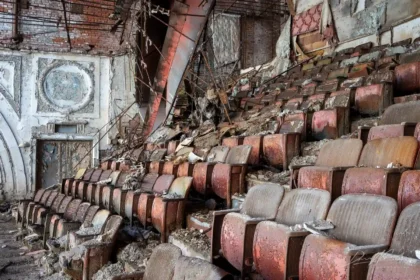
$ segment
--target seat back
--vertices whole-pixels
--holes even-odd
[[[153,151],[150,156],[149,161],[161,161],[163,159],[167,152],[167,149],[157,149]]]
[[[117,233],[122,224],[123,220],[122,216],[116,215],[111,215],[106,222],[102,232],[104,236],[103,242],[109,242],[114,243]]]
[[[111,169],[107,169],[109,170],[103,170],[100,176],[98,181],[101,181],[105,180],[109,178],[113,172]]]
[[[82,202],[82,200],[80,199],[74,199],[69,203],[67,207],[64,211],[64,213],[63,217],[68,221],[74,221],[79,207]]]
[[[305,189],[302,188],[298,189],[294,189],[288,192],[286,192],[277,212],[276,218],[276,222],[284,225],[291,226],[305,222],[308,222],[316,220],[325,219],[326,215],[327,215],[331,200],[331,193],[325,190],[315,189]]]
[[[117,181],[116,179],[115,187],[122,187],[126,179],[129,175],[129,173],[127,172],[121,172],[119,175]]]
[[[118,180],[121,173],[121,171],[113,171],[109,177],[110,179],[111,177],[111,182],[110,184],[114,186],[115,186]]]
[[[57,213],[62,214],[64,214],[68,206],[71,202],[73,199],[74,198],[70,196],[66,196],[62,201],[57,210]]]
[[[46,190],[43,195],[40,201],[41,206],[42,205],[46,205],[47,202],[50,195],[51,195],[52,191],[53,190]]]
[[[400,137],[377,139],[368,142],[363,149],[358,165],[366,167],[377,167],[386,168],[388,164],[392,163],[397,164],[397,163],[404,167],[411,168],[414,166],[415,160],[417,154],[418,144],[417,140],[413,137],[409,136],[402,136]]]
[[[174,180],[169,190],[169,194],[176,194],[182,198],[186,198],[188,195],[190,187],[191,187],[193,178],[191,177],[187,176],[185,177],[179,177]]]
[[[88,226],[99,227],[103,226],[109,217],[110,215],[110,211],[103,209],[98,211],[97,211],[93,218],[91,222]]]
[[[225,162],[227,157],[230,150],[230,148],[225,146],[216,146],[211,149],[207,157],[207,162],[219,162],[223,163]]]
[[[420,170],[409,170],[402,173],[398,189],[398,199],[399,211],[401,211],[406,207],[411,204],[416,202],[420,202]]]
[[[244,202],[241,209],[241,213],[247,215],[251,217],[268,218],[274,218],[281,202],[283,198],[285,192],[284,188],[279,185],[271,184],[267,185],[258,185],[251,188],[248,192]]]
[[[397,225],[395,229],[390,248],[390,253],[397,255],[402,255],[407,257],[416,258],[415,251],[420,248],[420,202],[416,202],[406,207],[401,213],[398,219]]]
[[[34,202],[36,203],[40,202],[42,198],[45,191],[45,189],[41,189],[37,191],[34,198]]]
[[[224,280],[233,279],[233,277],[226,272],[220,268],[204,260],[196,258],[182,256],[177,259],[175,266],[174,273],[172,280],[219,280],[223,279]]]
[[[86,214],[85,215],[83,221],[83,227],[88,227],[92,225],[93,220],[97,213],[100,207],[96,205],[93,205],[89,207]],[[103,210],[106,211],[108,210]]]
[[[84,174],[82,178],[83,181],[89,181],[92,176],[92,175],[95,170],[96,169],[87,169]]]
[[[315,165],[318,166],[335,167],[339,167],[356,166],[358,162],[360,154],[363,148],[363,142],[358,139],[339,139],[331,141],[324,144],[321,149]]]
[[[173,175],[169,175],[165,174],[160,176],[159,177],[156,181],[153,188],[153,192],[156,193],[162,194],[164,191],[168,191],[171,185],[174,180],[175,176]]]
[[[101,169],[95,169],[91,176],[90,181],[91,182],[95,183],[99,181],[101,177],[101,175],[103,172],[103,170]]]
[[[381,117],[380,124],[400,124],[403,122],[407,122],[416,123],[420,122],[420,101],[413,101],[411,102],[399,103],[391,105],[392,106],[387,107]]]
[[[83,223],[85,217],[91,205],[89,202],[85,202],[80,204],[77,210],[74,221],[78,222]]]
[[[58,194],[51,207],[52,210],[56,212],[58,211],[59,207],[66,196],[65,194]]]
[[[229,164],[246,164],[250,155],[252,147],[253,146],[247,145],[241,145],[230,148],[229,152],[226,158],[226,163]]]
[[[146,280],[157,280],[155,279],[164,280],[172,280],[174,272],[176,262],[182,255],[181,250],[177,247],[168,243],[157,245],[153,251],[147,264],[143,279]]]
[[[154,186],[159,176],[158,174],[153,173],[149,173],[144,176],[142,181],[141,184],[141,190],[145,192],[152,192]]]
[[[83,169],[78,169],[78,170],[75,176],[74,177],[75,180],[80,180],[82,179],[84,175],[87,170],[86,168],[81,168]]]
[[[45,205],[47,207],[51,207],[54,201],[58,194],[58,192],[57,191],[53,191],[53,193],[52,191],[48,198]]]
[[[364,245],[386,245],[390,244],[393,230],[397,216],[397,204],[395,200],[389,197],[366,194],[348,194],[337,198],[333,203],[326,219],[334,224],[335,228],[327,231],[339,240],[361,246]]]

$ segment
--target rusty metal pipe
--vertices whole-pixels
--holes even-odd
[[[12,40],[16,42],[17,41],[19,40],[18,27],[18,20],[19,4],[19,0],[15,0],[13,6],[13,14],[14,14],[12,30]]]

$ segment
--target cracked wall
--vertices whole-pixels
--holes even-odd
[[[31,197],[35,188],[36,161],[37,141],[45,140],[72,141],[91,141],[94,146],[114,122],[108,123],[126,108],[134,99],[134,75],[130,66],[133,62],[133,57],[128,55],[111,58],[106,57],[70,54],[63,54],[2,50],[0,54],[0,108],[0,189],[2,188],[7,198],[16,198]],[[128,115],[122,121],[118,129],[112,129],[93,150],[91,164],[97,164],[100,157],[100,152],[109,148],[110,141],[129,120]],[[60,131],[60,127],[75,127],[70,132]],[[128,113],[132,117],[137,111],[137,107],[133,106]]]

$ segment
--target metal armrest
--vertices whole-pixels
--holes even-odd
[[[246,221],[245,224],[248,225],[255,225],[263,221],[267,221],[274,220],[274,218],[253,218],[251,219]]]
[[[220,241],[221,237],[221,232],[224,218],[227,214],[232,213],[239,213],[241,209],[228,209],[226,210],[214,211],[213,214],[212,232],[211,237],[211,258],[212,262],[215,258],[215,257],[219,255],[219,250],[221,249],[221,245]]]
[[[169,198],[161,197],[163,202],[180,202],[185,200],[185,198]]]
[[[289,166],[289,169],[292,171],[298,170],[305,167],[314,166],[314,164],[308,164],[306,165],[293,165]]]
[[[304,237],[310,234],[311,233],[305,230],[301,230],[303,231],[290,231],[289,234],[290,237]]]
[[[351,256],[358,255],[372,255],[379,252],[382,252],[388,249],[388,245],[385,245],[382,244],[378,245],[367,245],[363,246],[349,247],[345,249],[344,253]]]
[[[332,167],[331,170],[336,171],[345,171],[350,168],[354,168],[356,166],[348,166],[344,167]]]
[[[239,213],[240,211],[240,209],[224,209],[226,210],[222,210],[214,211],[213,214],[214,218],[216,216],[224,216],[230,213]]]
[[[407,170],[409,169],[405,167],[397,167],[395,168],[383,168],[384,171],[388,173],[402,173]]]

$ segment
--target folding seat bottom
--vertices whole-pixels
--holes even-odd
[[[345,249],[354,245],[344,242],[327,238],[319,235],[309,235],[305,240],[301,254],[299,268],[299,279],[347,279],[347,272],[351,263],[351,256],[345,254]]]
[[[237,269],[244,272],[243,269],[251,269],[249,260],[252,260],[252,246],[244,246],[247,244],[252,244],[255,230],[257,224],[247,224],[255,218],[250,217],[250,216],[238,213],[230,213],[224,218],[221,236],[221,246],[224,258]],[[243,268],[243,259],[248,266],[248,267]]]
[[[346,171],[343,182],[342,194],[361,193],[366,193],[380,195],[385,195],[397,199],[399,183],[401,176],[401,172],[396,170],[390,169],[375,168],[363,167],[358,168],[351,168]]]
[[[272,280],[276,279],[281,280],[288,279],[293,276],[297,276],[299,272],[299,258],[304,239],[306,234],[299,236],[293,237],[289,227],[272,221],[265,221],[258,224],[255,233],[254,239],[253,256],[256,269],[259,275],[268,280]]]
[[[345,172],[345,169],[341,168],[337,168],[320,166],[309,166],[303,168],[299,171],[298,184],[298,188],[314,188],[326,190],[330,192],[333,200],[341,195],[341,188]]]
[[[399,280],[414,279],[418,279],[420,272],[420,260],[406,257],[402,256],[385,253],[376,253],[372,259],[370,265],[367,280],[377,280],[386,279]]]

